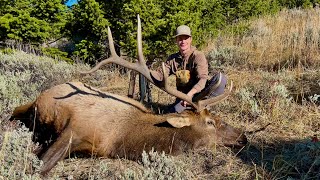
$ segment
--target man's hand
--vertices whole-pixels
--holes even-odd
[[[185,101],[181,101],[181,105],[185,107],[189,104],[189,103]]]
[[[192,98],[193,97],[196,92],[197,94],[197,90],[193,88],[187,93],[188,96]],[[181,101],[181,105],[185,107],[188,105],[189,105],[189,103],[185,101]]]

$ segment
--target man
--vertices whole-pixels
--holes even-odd
[[[194,100],[198,100],[204,98],[212,96],[216,96],[223,93],[226,84],[226,80],[225,76],[218,73],[214,73],[214,77],[208,82],[208,63],[203,52],[197,50],[192,44],[192,40],[191,31],[189,27],[185,25],[182,25],[177,28],[176,33],[174,37],[179,50],[177,53],[170,55],[165,63],[166,72],[170,75],[172,74],[176,75],[176,85],[178,90],[185,93],[189,96]],[[187,108],[188,103],[184,101],[177,100],[174,106],[170,108],[169,112],[176,112],[180,113]],[[163,73],[160,69],[157,71],[151,71],[152,76],[159,81],[163,81]],[[215,85],[219,78],[221,78],[221,82],[219,86],[215,89],[209,88]]]

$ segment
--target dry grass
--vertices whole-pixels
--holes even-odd
[[[237,34],[227,33],[211,41],[205,50],[212,58],[221,63],[226,63],[240,68],[259,69],[277,71],[283,69],[303,68],[314,67],[319,67],[320,63],[320,8],[305,10],[284,10],[278,14],[257,19],[256,20],[244,23],[248,30],[241,34]]]
[[[228,99],[211,108],[211,113],[218,114],[228,123],[248,131],[254,131],[266,126],[264,130],[253,133],[248,133],[249,143],[244,149],[237,151],[224,147],[214,147],[210,149],[201,149],[193,151],[174,157],[151,153],[144,155],[149,159],[142,162],[135,162],[122,159],[102,159],[75,154],[61,162],[50,172],[47,179],[171,179],[214,179],[320,179],[320,142],[315,142],[313,138],[320,137],[320,111],[319,106],[320,84],[319,55],[320,31],[319,21],[320,9],[312,9],[307,11],[297,10],[285,10],[276,16],[265,17],[246,23],[249,30],[241,35],[225,35],[213,40],[206,50],[211,65],[218,68],[227,74],[229,79],[234,82],[234,88],[232,94]],[[79,80],[106,91],[126,95],[128,90],[129,74],[116,69],[99,70],[91,75],[80,76],[77,70],[88,68],[82,65],[71,66],[63,63],[41,58],[41,64],[35,61],[38,57],[17,52],[11,55],[0,54],[0,62],[4,65],[0,67],[0,100],[1,104],[0,125],[0,162],[9,158],[13,163],[7,163],[6,169],[0,169],[0,179],[38,178],[38,161],[34,159],[35,164],[25,164],[29,171],[23,171],[23,166],[17,166],[18,162],[23,162],[19,156],[5,156],[11,153],[6,147],[13,147],[18,150],[25,146],[16,146],[16,140],[8,141],[8,133],[13,131],[7,118],[15,107],[33,99],[44,89],[63,82]],[[174,101],[174,98],[152,85],[152,96],[153,102],[145,105],[160,113],[163,108]],[[154,173],[160,171],[156,163],[161,163],[171,170],[168,174]],[[18,136],[26,142],[30,142],[30,136]],[[27,152],[20,152],[25,155],[31,154],[31,148],[27,148]],[[13,168],[17,171],[3,171]],[[170,80],[174,86],[174,78]],[[154,158],[162,161],[153,161]]]

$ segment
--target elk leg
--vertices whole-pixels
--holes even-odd
[[[44,175],[50,171],[57,163],[60,160],[66,157],[68,150],[71,151],[77,141],[75,141],[75,136],[72,131],[67,128],[62,132],[60,136],[48,149],[42,156],[41,159],[43,161],[43,165],[41,169],[41,174]]]

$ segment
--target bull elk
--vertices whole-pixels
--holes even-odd
[[[244,134],[239,130],[231,126],[224,122],[217,116],[210,114],[205,107],[220,101],[230,94],[231,87],[225,94],[206,100],[194,102],[186,95],[168,86],[167,77],[164,77],[164,82],[160,83],[160,87],[170,94],[188,102],[198,111],[189,111],[178,114],[174,113],[170,114],[156,114],[152,112],[139,102],[129,98],[106,92],[103,92],[79,82],[72,82],[59,85],[45,91],[33,102],[16,108],[14,111],[11,119],[15,119],[20,120],[31,128],[35,130],[35,134],[39,134],[40,139],[36,140],[43,144],[50,139],[54,140],[38,154],[43,162],[41,173],[45,174],[53,168],[58,161],[64,158],[71,152],[84,152],[98,156],[113,158],[125,158],[133,160],[139,160],[143,151],[150,151],[152,148],[157,151],[163,151],[168,154],[176,155],[185,151],[202,147],[211,147],[215,145],[237,146],[241,147],[245,145],[247,140]],[[140,18],[138,16],[138,45],[139,61],[136,63],[130,63],[119,57],[115,52],[111,32],[108,27],[108,37],[112,56],[99,64],[90,71],[85,73],[90,73],[96,70],[102,65],[108,63],[115,63],[120,65],[137,71],[142,74],[151,82],[156,84],[153,80],[145,63],[142,51]],[[48,134],[48,129],[53,130],[53,134]]]

